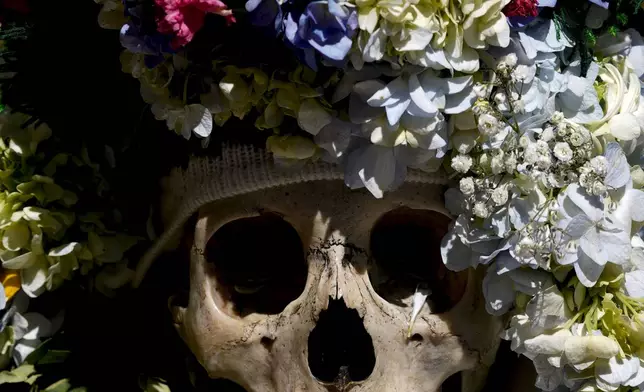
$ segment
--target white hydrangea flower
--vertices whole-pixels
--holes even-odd
[[[554,154],[557,159],[563,162],[569,162],[573,157],[573,152],[568,143],[564,142],[559,142],[557,143],[556,143],[553,149]]]
[[[468,155],[459,154],[452,159],[451,166],[454,170],[460,173],[467,173],[473,165],[473,159]]]

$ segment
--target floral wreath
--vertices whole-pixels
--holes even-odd
[[[511,341],[512,350],[532,360],[538,375],[536,386],[543,391],[644,391],[644,202],[644,41],[630,21],[642,8],[642,0],[460,0],[426,1],[251,0],[226,4],[219,0],[94,0],[100,4],[99,26],[120,31],[122,70],[139,80],[141,97],[169,130],[206,148],[221,127],[253,124],[277,164],[296,167],[317,159],[342,165],[348,188],[365,188],[379,199],[403,182],[408,169],[446,173],[455,185],[446,191],[446,207],[456,218],[442,243],[443,263],[455,272],[483,264],[487,269],[482,288],[489,314],[508,317],[503,339]],[[2,271],[0,297],[0,370],[0,382],[36,382],[32,357],[44,338],[57,330],[57,319],[27,312],[27,300],[52,290],[78,274],[89,277],[97,289],[108,294],[133,278],[125,255],[142,238],[119,233],[119,218],[97,213],[91,190],[104,200],[108,188],[99,168],[83,149],[69,153],[46,125],[31,121],[29,116],[7,107],[0,123],[0,226]],[[89,183],[70,181],[85,169]],[[156,379],[142,388],[162,388]]]

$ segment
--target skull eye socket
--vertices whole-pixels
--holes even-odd
[[[302,242],[296,230],[278,214],[266,213],[258,217],[242,218],[225,224],[209,239],[206,249],[206,258],[212,268],[219,300],[217,305],[234,314],[242,317],[252,313],[269,314],[277,314],[283,311],[285,307],[303,292],[307,276],[307,266]]]
[[[372,229],[370,240],[370,249],[373,262],[369,274],[374,288],[379,295],[391,303],[403,306],[409,306],[414,293],[419,284],[431,288],[431,294],[428,299],[432,313],[442,313],[451,309],[462,297],[467,281],[467,272],[450,272],[443,264],[440,250],[441,240],[447,232],[451,219],[439,212],[401,207],[382,215]]]

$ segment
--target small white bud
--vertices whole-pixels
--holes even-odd
[[[556,125],[557,125],[562,121],[566,118],[565,117],[563,113],[559,111],[556,111],[551,118],[550,122]]]

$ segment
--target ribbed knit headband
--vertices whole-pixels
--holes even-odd
[[[215,158],[209,157],[195,157],[191,159],[186,169],[176,168],[163,180],[161,206],[165,226],[164,231],[138,263],[132,285],[137,288],[154,261],[192,215],[205,205],[215,201],[262,190],[298,183],[323,180],[344,180],[344,172],[341,166],[321,161],[308,163],[296,170],[283,168],[276,166],[272,157],[267,151],[254,148],[250,146],[224,146],[221,155]],[[417,170],[410,170],[404,181],[408,183],[446,184],[448,180],[444,172],[428,173]]]

